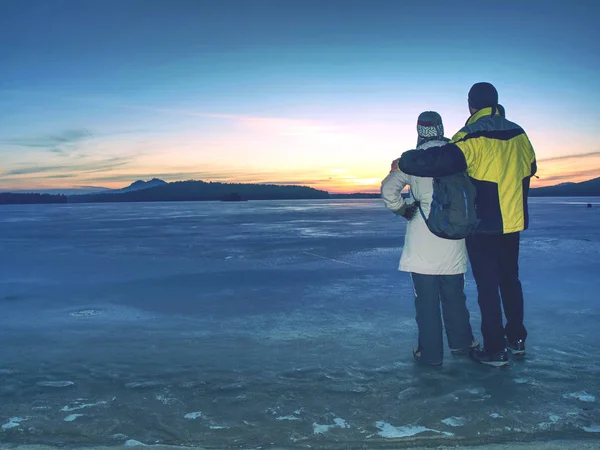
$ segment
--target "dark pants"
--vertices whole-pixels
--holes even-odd
[[[473,273],[478,288],[478,300],[481,312],[482,321],[481,328],[485,349],[492,354],[503,351],[505,347],[505,335],[509,342],[527,338],[527,333],[523,323],[524,312],[522,287],[519,278],[518,264],[520,233],[512,233],[501,235],[475,235],[466,239],[468,253]],[[503,325],[502,305],[506,319],[506,326]]]
[[[443,361],[443,353],[442,316],[450,349],[466,349],[472,344],[473,336],[469,320],[469,314],[466,304],[466,297],[464,293],[464,275],[427,275],[411,273],[415,294],[415,301],[416,317],[419,333],[419,346],[421,353],[421,361],[435,363]],[[442,312],[440,312],[440,301],[442,306]]]

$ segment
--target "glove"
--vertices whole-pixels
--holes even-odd
[[[403,217],[408,221],[411,221],[415,216],[420,206],[420,203],[421,202],[417,201],[409,205],[406,204],[398,210],[394,211],[394,213]]]

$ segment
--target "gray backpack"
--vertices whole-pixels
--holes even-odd
[[[473,234],[478,224],[475,207],[476,189],[465,172],[433,179],[433,194],[429,217],[426,217],[420,205],[419,210],[430,231],[440,238],[456,240],[465,238]]]

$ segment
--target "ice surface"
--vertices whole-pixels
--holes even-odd
[[[339,448],[401,446],[469,444],[552,439],[597,439],[600,421],[600,308],[600,208],[585,209],[588,199],[531,199],[531,229],[522,235],[520,268],[526,300],[527,357],[499,370],[476,365],[467,358],[446,354],[442,368],[415,367],[411,352],[416,338],[412,289],[408,275],[396,270],[403,241],[404,220],[387,212],[377,200],[0,206],[0,447],[7,444],[128,445],[167,445],[252,448],[264,447]],[[480,321],[475,285],[469,273],[466,290],[477,338]]]

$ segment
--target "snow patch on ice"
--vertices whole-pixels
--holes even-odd
[[[496,419],[501,418],[503,418],[503,416],[497,413],[491,413],[489,416],[492,418]]]
[[[156,395],[155,398],[158,401],[166,405],[172,404],[178,402],[178,399],[164,395]]]
[[[126,389],[127,388],[147,388],[160,386],[163,384],[162,383],[155,381],[140,381],[138,382],[130,382],[125,384]]]
[[[70,386],[74,385],[75,383],[71,381],[41,381],[36,383],[37,386],[44,387],[51,387],[58,388]]]
[[[457,399],[461,397],[468,401],[477,402],[484,401],[492,397],[488,393],[487,395],[485,389],[481,387],[472,387],[474,388],[463,389],[453,392],[455,393],[450,394]]]
[[[17,417],[11,417],[7,423],[3,424],[1,428],[4,430],[6,430],[14,428],[19,427],[21,422],[25,421],[28,419]]]
[[[419,389],[415,387],[409,387],[405,389],[404,389],[397,395],[397,399],[400,400],[404,400],[417,395],[419,393]]]
[[[276,417],[276,420],[281,421],[285,420],[292,421],[300,420],[300,418],[292,415],[288,415],[284,416],[280,416]]]
[[[74,406],[65,406],[60,410],[64,412],[69,412],[83,409],[97,406],[102,405],[106,405],[108,401],[98,401],[100,402],[93,403],[81,404],[77,404]]]
[[[594,433],[600,433],[600,425],[592,425],[588,427],[583,427],[583,430],[587,432]]]
[[[376,427],[381,430],[378,435],[385,438],[395,438],[410,437],[425,432],[432,432],[442,434],[446,436],[454,436],[453,433],[439,431],[421,426],[406,426],[396,427],[388,423],[381,421],[376,422]]]
[[[334,422],[338,427],[343,428],[350,428],[350,426],[346,423],[344,419],[338,418],[336,418],[335,417]]]
[[[64,421],[69,422],[71,422],[75,420],[79,417],[85,416],[82,414],[71,414],[64,418]]]
[[[442,420],[441,422],[445,424],[446,425],[453,427],[459,427],[464,426],[467,422],[466,418],[453,416]]]
[[[202,413],[198,411],[197,412],[193,412],[185,414],[184,417],[186,419],[190,420],[194,420],[202,417]]]
[[[576,392],[570,393],[563,395],[563,398],[576,399],[581,401],[590,403],[596,401],[596,397],[593,395],[589,394],[584,391],[580,391]]]
[[[483,388],[471,388],[466,390],[469,394],[477,395],[481,395],[485,394],[485,389]]]
[[[351,428],[344,419],[338,418],[333,419],[334,424],[330,425],[325,425],[313,423],[313,430],[314,434],[323,434],[327,432],[332,428]]]

